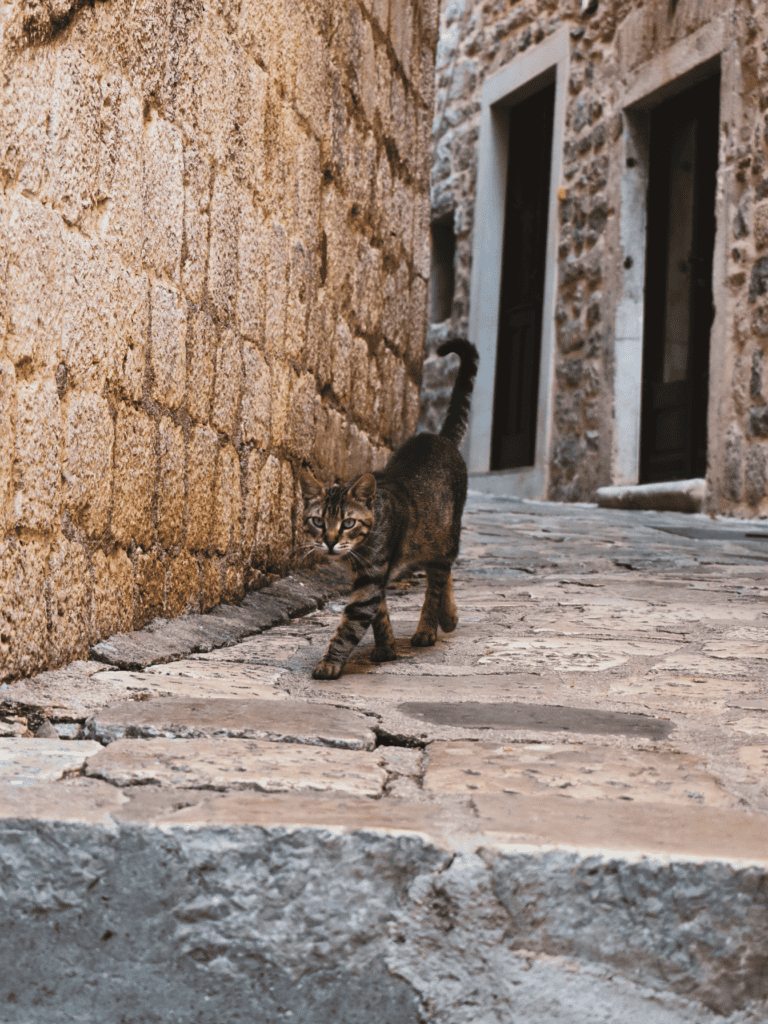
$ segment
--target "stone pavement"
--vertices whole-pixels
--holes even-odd
[[[388,600],[400,658],[374,666],[366,642],[338,681],[313,681],[310,672],[338,621],[346,580],[330,572],[294,577],[209,616],[187,617],[97,644],[92,660],[0,688],[5,736],[0,741],[1,960],[0,1017],[3,1021],[267,1021],[484,1024],[624,1021],[645,1024],[768,1021],[768,523],[518,501],[473,493],[467,504],[462,550],[454,572],[460,627],[428,650],[409,648],[423,593],[423,579],[397,585]]]

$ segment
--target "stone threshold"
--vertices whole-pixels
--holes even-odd
[[[689,513],[698,513],[702,511],[706,495],[706,481],[703,477],[690,479],[635,485],[627,485],[607,486],[597,489],[595,499],[600,507],[619,509],[669,511]]]

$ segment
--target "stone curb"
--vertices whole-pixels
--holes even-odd
[[[89,660],[101,662],[124,670],[139,670],[154,664],[174,661],[196,653],[207,653],[215,649],[232,645],[243,639],[322,607],[329,601],[349,592],[351,581],[343,568],[320,566],[310,571],[295,572],[260,590],[249,593],[239,604],[221,604],[208,613],[182,615],[172,620],[157,618],[143,629],[114,635],[93,645],[89,653]]]

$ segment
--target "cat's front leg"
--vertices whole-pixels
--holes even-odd
[[[385,595],[383,595],[372,623],[375,641],[375,647],[371,655],[371,660],[376,663],[396,660],[395,639],[389,618]]]
[[[368,579],[362,582],[358,580],[350,600],[345,609],[338,627],[327,648],[323,657],[317,664],[312,673],[314,679],[335,679],[339,677],[343,667],[371,623],[382,601],[384,590],[384,581],[379,582]]]

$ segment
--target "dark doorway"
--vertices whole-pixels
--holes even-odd
[[[680,479],[706,475],[708,378],[710,330],[713,318],[712,267],[715,227],[715,194],[719,130],[719,76],[712,77],[654,109],[651,115],[641,437],[641,483]]]
[[[506,201],[491,454],[491,469],[504,469],[534,465],[549,196],[555,87],[553,83],[510,109],[508,178]]]

